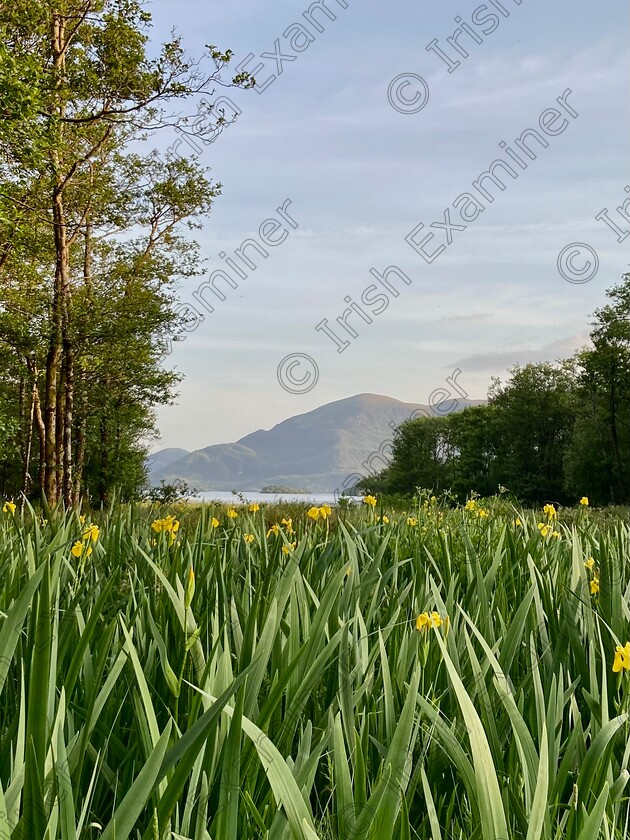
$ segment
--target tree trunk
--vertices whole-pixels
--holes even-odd
[[[61,500],[63,488],[63,447],[64,433],[65,399],[66,359],[62,343],[62,351],[60,369],[60,373],[57,390],[56,409],[56,452],[57,494],[58,500]]]
[[[27,366],[32,382],[33,413],[34,421],[38,433],[39,447],[39,456],[38,485],[41,491],[44,487],[45,475],[45,460],[46,448],[45,444],[46,434],[44,419],[42,415],[38,384],[39,374],[35,361],[32,358],[27,360]]]
[[[31,399],[28,425],[26,431],[26,436],[23,457],[23,493],[26,497],[30,491],[31,483],[30,466],[35,409],[35,402],[37,390],[36,382],[33,382],[31,393]]]
[[[62,129],[59,127],[51,155],[51,161],[55,177],[52,203],[56,260],[53,296],[51,333],[46,368],[46,385],[44,418],[46,433],[45,442],[45,481],[44,492],[50,505],[56,505],[59,499],[61,469],[59,439],[63,417],[59,415],[59,404],[61,396],[59,385],[59,378],[63,361],[64,298],[69,288],[69,248],[63,198],[64,181],[61,171]],[[63,83],[65,71],[65,21],[61,14],[54,10],[52,20],[52,51],[57,83],[60,88]],[[59,117],[65,114],[65,103],[60,99],[58,106]]]
[[[107,426],[107,420],[104,415],[100,421],[100,447],[101,451],[99,485],[99,500],[101,504],[105,504],[107,500],[107,488],[108,484],[107,477],[107,473],[109,465],[109,436]]]
[[[57,402],[57,381],[61,350],[52,336],[46,362],[46,379],[44,409],[45,439],[44,476],[44,493],[49,503],[54,506],[57,502],[56,422]]]
[[[73,476],[73,496],[72,503],[74,507],[79,508],[81,503],[82,489],[86,447],[86,431],[87,421],[85,417],[82,417],[77,427],[76,438],[76,453],[75,468]]]
[[[73,503],[73,459],[72,442],[74,395],[74,357],[72,343],[67,338],[64,342],[65,360],[65,389],[63,435],[63,481],[64,503],[69,508]]]

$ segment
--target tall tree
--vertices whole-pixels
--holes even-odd
[[[115,407],[128,410],[132,392],[135,408],[144,407],[144,418],[137,427],[150,427],[150,406],[169,398],[174,378],[158,365],[167,333],[178,329],[173,285],[177,278],[199,272],[198,253],[183,234],[207,214],[220,189],[195,161],[163,160],[154,152],[138,153],[149,136],[163,129],[186,126],[187,118],[174,111],[179,104],[222,83],[221,75],[232,55],[208,47],[209,71],[186,57],[178,37],[163,45],[158,57],[148,57],[149,15],[139,0],[0,0],[3,118],[0,130],[0,338],[12,351],[19,368],[19,386],[26,395],[24,413],[34,419],[24,433],[32,439],[35,428],[40,450],[36,481],[52,504],[62,497],[67,505],[77,502],[94,413],[89,397],[98,390],[104,398],[103,438]],[[252,86],[253,80],[241,73],[230,84]],[[219,116],[200,130],[214,133]]]
[[[625,274],[622,283],[607,290],[611,302],[595,312],[590,337],[593,345],[579,352],[575,358],[579,369],[580,405],[574,436],[566,458],[567,482],[569,486],[578,486],[598,503],[630,503],[630,274]]]
[[[566,498],[563,466],[565,451],[572,435],[577,405],[574,366],[570,361],[557,364],[543,363],[512,367],[509,380],[505,384],[496,379],[489,391],[489,401],[496,411],[495,439],[496,443],[497,479],[519,498],[530,502],[549,500],[564,502]]]

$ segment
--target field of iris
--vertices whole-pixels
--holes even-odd
[[[624,512],[591,511],[585,498],[578,510],[520,510],[499,496],[455,507],[433,497],[420,497],[409,511],[385,510],[369,496],[355,508],[176,505],[164,510],[139,505],[91,515],[21,512],[8,502],[0,516],[0,839],[5,840],[164,840],[243,840],[250,837],[271,840],[521,840],[617,840],[630,836],[629,772],[630,636],[630,527]]]

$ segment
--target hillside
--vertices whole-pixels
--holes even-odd
[[[150,472],[151,484],[182,479],[200,490],[256,490],[265,485],[283,485],[314,492],[332,492],[344,485],[352,474],[367,475],[370,469],[364,464],[368,458],[374,472],[385,465],[377,453],[393,435],[392,425],[398,425],[420,409],[430,414],[427,406],[400,402],[384,395],[361,394],[324,405],[307,413],[292,417],[267,430],[258,430],[233,443],[212,445],[159,465],[161,454],[156,452]],[[460,400],[459,410],[480,401]]]

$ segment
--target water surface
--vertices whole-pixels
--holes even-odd
[[[338,498],[335,494],[315,493],[294,494],[290,493],[262,493],[258,491],[243,491],[241,495],[245,498],[247,503],[255,502],[259,503],[300,502],[315,505],[328,504],[332,506],[338,504]],[[239,497],[230,491],[202,491],[191,501],[218,502],[236,504],[240,503]],[[346,497],[353,501],[360,501],[362,497]]]

